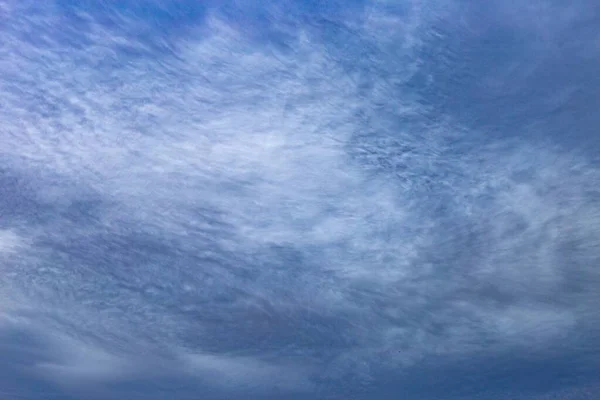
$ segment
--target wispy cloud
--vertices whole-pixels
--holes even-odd
[[[23,240],[16,233],[11,230],[0,230],[0,254],[8,254],[12,253],[16,251],[24,245]]]
[[[542,351],[576,330],[598,326],[599,274],[593,267],[600,258],[600,205],[595,187],[600,183],[600,168],[582,153],[536,139],[486,140],[478,130],[437,110],[412,89],[436,18],[453,13],[452,3],[436,9],[415,1],[400,10],[380,2],[366,5],[362,15],[347,24],[333,20],[300,27],[282,23],[271,28],[290,39],[287,48],[257,39],[216,12],[207,13],[182,36],[164,36],[160,46],[142,36],[144,20],[117,13],[118,23],[105,25],[95,14],[78,12],[76,38],[58,34],[67,17],[56,6],[33,14],[16,6],[8,7],[0,67],[2,166],[16,179],[16,190],[29,200],[32,213],[8,218],[0,231],[0,255],[18,248],[20,257],[3,265],[9,283],[0,286],[0,297],[20,296],[44,332],[67,331],[64,345],[51,341],[57,357],[37,364],[37,371],[57,382],[109,381],[143,369],[144,355],[223,387],[306,389],[323,377],[374,380],[379,373],[406,369],[428,359],[513,351]],[[121,351],[129,346],[139,349],[140,357]],[[19,226],[19,236],[12,232],[11,223]]]
[[[296,365],[288,366],[275,364],[248,357],[235,357],[223,355],[197,354],[187,354],[182,357],[185,371],[204,380],[208,380],[226,388],[239,387],[243,390],[265,390],[265,388],[304,391],[311,389],[312,385],[308,379],[308,370]]]

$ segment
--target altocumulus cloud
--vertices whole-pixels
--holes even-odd
[[[586,24],[599,14],[591,2],[581,1],[566,14],[551,1],[513,8],[492,1],[489,12],[462,1],[403,2],[295,3],[259,4],[172,2],[1,2],[0,89],[0,272],[1,383],[14,398],[199,398],[297,398],[438,398],[587,398],[597,387],[600,286],[600,171],[594,142],[567,141],[565,112],[581,113],[574,126],[589,135],[598,134],[595,126],[581,123],[587,84],[555,67],[566,56],[579,61],[581,77],[599,56],[592,43],[600,34]],[[578,46],[557,47],[557,37],[574,35],[574,23],[587,29]],[[532,122],[513,108],[538,114],[558,110],[551,123]],[[540,73],[564,86],[546,97]],[[526,24],[538,14],[547,24]]]

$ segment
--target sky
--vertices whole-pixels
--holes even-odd
[[[595,0],[501,0],[246,1],[136,0],[0,0],[0,399],[90,400],[119,399],[233,399],[581,400],[600,397],[600,6]]]

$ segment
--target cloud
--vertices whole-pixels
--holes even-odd
[[[4,277],[5,282],[0,285],[0,326],[2,325],[2,321],[6,316],[7,310],[18,303],[17,298],[13,295],[10,283],[12,277],[15,273],[10,267],[10,263],[14,261],[14,257],[18,257],[21,252],[26,250],[29,245],[28,241],[11,229],[0,229],[0,272]]]
[[[325,376],[337,383],[349,376],[372,383],[379,374],[406,370],[432,359],[458,359],[472,354],[541,353],[573,332],[597,327],[598,273],[590,266],[598,263],[600,220],[597,186],[600,170],[586,154],[527,136],[495,139],[438,109],[412,87],[422,68],[428,39],[438,14],[453,15],[452,3],[438,10],[414,1],[400,11],[379,1],[350,23],[334,20],[304,27],[273,23],[272,30],[288,35],[288,47],[260,41],[216,12],[207,13],[183,35],[164,35],[163,51],[134,32],[143,32],[144,22],[123,13],[112,26],[91,13],[80,13],[77,40],[56,36],[66,19],[56,8],[33,15],[12,8],[0,67],[7,75],[0,82],[3,154],[2,166],[34,187],[16,186],[41,218],[22,212],[31,242],[18,260],[6,265],[10,278],[5,293],[23,298],[22,308],[36,309],[44,330],[68,331],[70,335],[48,342],[54,356],[37,364],[36,371],[56,382],[91,384],[134,375],[147,360],[122,350],[131,346],[201,380],[225,387],[307,390]],[[15,251],[23,241],[10,230],[0,231],[0,252]],[[32,31],[48,33],[37,38],[27,36]]]
[[[23,239],[17,234],[11,230],[0,230],[0,254],[8,254],[13,253],[23,246],[25,244]]]
[[[250,357],[202,354],[185,354],[182,359],[185,371],[202,379],[226,388],[240,388],[240,390],[252,390],[279,389],[297,391],[305,391],[311,389],[312,385],[308,378],[308,371],[296,366],[291,367],[282,365],[273,364]]]
[[[34,368],[36,372],[48,379],[69,386],[84,386],[94,383],[99,383],[116,380],[124,380],[140,367],[133,366],[131,361],[109,353],[102,349],[80,343],[74,342],[72,338],[66,338],[70,343],[51,343],[50,347],[56,352],[56,360],[38,362]]]

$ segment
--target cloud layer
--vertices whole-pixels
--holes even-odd
[[[536,365],[577,358],[582,381],[590,375],[600,321],[597,305],[600,301],[600,174],[593,140],[584,141],[510,111],[500,99],[521,99],[520,110],[577,112],[587,92],[581,81],[547,70],[564,88],[553,99],[529,94],[528,78],[540,75],[541,61],[556,62],[554,29],[527,25],[498,4],[492,17],[475,6],[450,2],[388,4],[384,2],[298,6],[287,2],[266,7],[232,4],[203,7],[155,1],[140,9],[135,2],[91,8],[62,1],[41,5],[25,2],[1,2],[2,32],[0,94],[0,191],[0,270],[6,278],[0,286],[0,329],[6,337],[2,352],[19,361],[20,368],[0,364],[8,372],[55,384],[64,395],[91,396],[92,387],[110,385],[103,398],[145,395],[134,386],[153,379],[182,398],[200,389],[217,398],[228,394],[342,396],[346,394],[392,396],[395,380],[411,397],[424,390],[418,381],[473,365]],[[559,8],[549,4],[544,15],[559,32],[570,32],[585,12],[562,18]],[[504,43],[505,59],[490,60],[486,48]],[[550,114],[553,125],[564,126],[567,117]],[[478,24],[483,17],[498,29],[492,33]],[[537,58],[521,71],[525,52]],[[596,127],[579,125],[578,130],[594,136]],[[20,346],[18,337],[30,337],[34,345]],[[592,56],[580,60],[583,77]],[[594,16],[595,8],[581,1],[582,9]],[[579,48],[567,49],[572,57],[583,57]],[[495,104],[495,117],[481,104]]]

